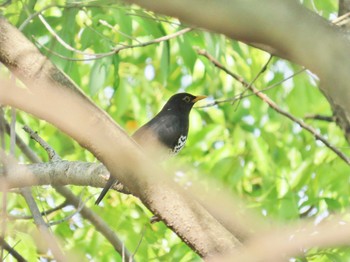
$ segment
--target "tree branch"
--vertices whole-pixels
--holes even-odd
[[[27,260],[23,257],[12,247],[1,237],[0,240],[0,245],[1,245],[3,249],[7,250],[9,253],[10,254],[19,262],[26,262]]]
[[[305,221],[292,225],[280,227],[277,226],[272,228],[267,232],[259,232],[249,240],[245,242],[245,246],[233,253],[227,254],[223,256],[219,255],[208,261],[213,262],[249,261],[287,261],[292,256],[296,256],[306,254],[307,250],[314,247],[321,248],[326,248],[340,246],[349,246],[350,225],[347,221],[345,214],[335,214],[318,224],[313,221]]]
[[[232,72],[207,52],[203,50],[199,50],[198,53],[206,58],[214,64],[214,65],[222,70],[239,82],[244,86],[252,92],[259,98],[266,103],[273,109],[280,114],[288,118],[310,133],[318,140],[319,140],[342,159],[346,163],[350,166],[350,159],[346,155],[333,145],[312,127],[306,124],[301,120],[298,119],[286,111],[281,108],[265,94],[255,87],[247,82],[241,77]]]
[[[126,49],[130,49],[142,47],[166,41],[184,34],[193,30],[192,28],[185,28],[178,31],[174,33],[164,36],[145,42],[141,42],[137,40],[138,44],[115,47],[109,52],[96,54],[88,53],[78,50],[66,43],[52,28],[46,21],[40,13],[38,16],[41,21],[53,37],[63,46],[67,49],[81,55],[88,56],[83,58],[71,58],[65,57],[49,49],[42,45],[37,42],[40,46],[46,49],[53,54],[61,58],[66,59],[72,61],[81,61],[94,60],[113,55],[117,54],[121,51]],[[100,24],[106,25],[107,23],[100,19]]]
[[[117,236],[109,226],[94,212],[83,204],[81,208],[80,213],[83,217],[91,222],[97,230],[103,234],[113,246],[120,255],[124,254],[126,261],[133,261],[132,256],[128,250],[125,247],[123,243]],[[56,191],[63,196],[72,204],[78,209],[81,204],[81,202],[71,191],[64,187],[55,187]]]
[[[350,54],[346,51],[350,49],[350,42],[346,36],[344,30],[334,25],[320,16],[303,7],[298,1],[290,0],[286,1],[274,0],[249,0],[234,0],[230,1],[222,0],[213,1],[193,0],[180,0],[176,1],[168,0],[161,1],[145,0],[130,0],[128,1],[162,14],[173,16],[191,25],[205,28],[218,33],[222,33],[232,38],[257,47],[275,55],[304,66],[320,77],[322,84],[320,88],[330,102],[338,124],[344,132],[346,138],[350,143],[350,108],[348,104],[350,97],[349,87],[350,77],[348,70],[350,66]]]
[[[44,220],[34,199],[32,195],[31,188],[29,187],[24,187],[19,189],[27,204],[29,209],[33,216],[33,220],[37,228],[41,235],[45,239],[44,243],[46,243],[45,248],[46,252],[50,251],[54,257],[58,261],[64,261],[68,258],[64,254],[56,238],[49,229],[49,227]],[[16,109],[11,107],[10,139],[10,153],[13,157],[15,156],[16,134],[15,130],[16,122]],[[6,224],[6,219],[3,219],[3,235],[4,231]],[[7,195],[7,190],[5,190],[3,200],[6,201]],[[8,162],[5,160],[4,162],[5,170],[8,170],[7,166]],[[6,203],[3,204],[4,210],[6,210]],[[4,236],[0,237],[4,239]],[[8,176],[4,176],[5,178]]]
[[[64,201],[64,202],[51,209],[47,210],[41,212],[41,216],[46,216],[57,211],[62,209],[68,205],[69,203],[66,201]],[[7,217],[11,220],[24,220],[33,219],[33,216],[31,215],[7,215]]]
[[[239,241],[230,233],[191,196],[170,180],[163,170],[141,151],[139,147],[109,116],[95,105],[75,86],[73,82],[55,67],[51,62],[41,55],[38,51],[22,34],[3,19],[0,19],[0,60],[24,82],[29,89],[18,88],[3,82],[0,86],[0,93],[5,94],[0,97],[1,103],[17,107],[47,121],[52,123],[93,153],[121,183],[125,185],[133,195],[138,196],[146,206],[159,217],[201,256],[206,257],[218,252],[223,252],[241,245]],[[22,54],[18,60],[18,53]]]
[[[50,182],[58,193],[65,197],[67,202],[71,204],[77,209],[75,213],[71,214],[69,217],[73,216],[76,213],[80,213],[83,217],[91,222],[99,232],[104,235],[111,244],[119,254],[127,259],[126,261],[132,261],[132,256],[128,250],[125,247],[122,241],[118,237],[102,219],[90,209],[86,207],[84,203],[78,198],[68,189],[62,186],[56,186]],[[31,138],[40,144],[45,150],[49,156],[52,161],[49,164],[55,163],[56,164],[64,162],[61,159],[53,148],[35,132],[27,126],[23,126],[25,131],[30,134]],[[103,165],[94,163],[89,163],[92,165],[96,165],[96,168],[91,169],[95,171],[100,171],[101,169],[107,173],[108,173],[107,169]],[[84,171],[85,170],[76,171],[75,174],[79,174],[80,177],[86,176],[86,174],[90,173],[91,167]],[[67,167],[62,170],[62,175],[66,177],[70,170],[75,170]],[[57,178],[57,174],[54,174],[56,170],[54,167],[53,173],[50,172],[46,173],[46,177],[52,177]],[[89,181],[93,180],[98,174],[93,174],[91,180],[86,180]],[[113,187],[119,187],[123,188],[123,186],[119,183]],[[106,181],[104,181],[101,187],[105,185]],[[53,223],[57,225],[57,221]],[[42,163],[36,163],[39,164],[44,164]]]
[[[38,229],[39,230],[43,241],[42,244],[47,245],[47,246],[52,253],[54,257],[57,261],[68,261],[66,256],[61,249],[57,240],[51,231],[41,215],[41,214],[32,195],[31,190],[30,188],[25,188],[25,190],[20,190],[22,191],[21,193],[25,199],[30,210],[33,216],[34,223],[35,223]]]
[[[126,258],[128,261],[132,261],[130,253],[121,242],[118,237],[109,227],[104,221],[99,218],[97,214],[96,214],[84,205],[82,205],[80,199],[75,196],[70,190],[61,186],[54,186],[55,190],[59,193],[64,196],[68,196],[65,202],[61,204],[66,206],[68,202],[69,203],[76,207],[85,219],[89,220],[98,230],[98,231],[108,239],[117,252],[119,252],[121,256]],[[28,158],[33,162],[37,164],[43,164],[36,154],[26,145],[20,137],[16,133],[16,144]],[[47,152],[50,155],[54,158],[55,152],[39,135],[28,127],[25,127],[25,131],[29,133],[33,139],[35,139]],[[95,177],[101,175],[101,172],[97,171],[101,168],[103,174],[104,172],[109,175],[109,171],[100,164],[92,163],[86,163],[91,165],[88,165],[87,170],[79,170],[84,174],[91,172],[91,169],[98,172],[96,173],[92,172],[92,176]],[[6,130],[10,135],[10,128],[8,123],[0,115],[0,122],[4,120]],[[116,184],[118,185],[114,185],[114,189],[122,191],[126,189],[120,184]],[[50,174],[50,170],[44,171],[45,167],[43,167],[41,171],[43,177],[46,172],[46,177],[51,177],[47,174]],[[48,211],[44,211],[41,215],[45,215],[52,211],[57,210],[61,205],[53,209]],[[100,187],[104,187],[107,178],[102,180]],[[96,165],[96,167],[90,168],[92,164]],[[57,174],[51,173],[54,178]],[[69,167],[65,170],[72,170]],[[26,180],[23,173],[23,180]],[[64,170],[60,174],[64,175]],[[60,159],[58,155],[55,157]],[[59,161],[54,162],[59,164]],[[78,206],[77,208],[77,203],[80,203]],[[25,169],[20,169],[21,170],[27,170]]]
[[[72,162],[63,160],[54,162],[29,164],[27,165],[19,165],[17,172],[13,172],[6,178],[10,188],[17,188],[29,186],[47,185],[58,186],[70,185],[89,186],[103,188],[109,176],[108,170],[100,163],[93,163],[78,161]],[[120,184],[116,184],[113,189],[126,194],[130,193],[125,187]]]

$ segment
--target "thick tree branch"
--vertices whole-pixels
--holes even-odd
[[[350,12],[350,1],[348,0],[339,0],[339,5],[338,16],[341,16],[349,12]]]
[[[83,146],[90,150],[108,169],[123,184],[149,208],[156,214],[201,256],[206,257],[218,252],[231,250],[240,245],[239,241],[231,234],[196,201],[184,191],[171,181],[157,165],[141,151],[137,144],[107,115],[93,104],[70,80],[44,57],[37,50],[22,34],[3,19],[0,19],[0,60],[24,82],[30,91],[12,86],[8,83],[1,83],[0,92],[5,95],[0,96],[0,103],[14,106],[35,115],[52,123],[76,140]]]
[[[71,185],[90,186],[103,188],[110,174],[108,170],[101,163],[91,163],[79,161],[73,162],[62,160],[49,145],[39,137],[39,135],[32,131],[29,127],[25,126],[24,130],[32,136],[37,142],[41,144],[48,154],[51,159],[55,159],[54,163],[50,162],[46,163],[42,163],[40,159],[24,142],[16,133],[16,143],[17,145],[28,159],[35,164],[22,165],[21,172],[16,173],[15,176],[7,177],[10,188],[19,188],[28,186],[43,185],[51,185],[56,186]],[[112,189],[114,189],[122,193],[128,194],[130,193],[124,186],[117,182]],[[3,117],[4,116],[0,115],[0,121],[4,124],[6,132],[10,135],[10,126]]]
[[[250,239],[246,241],[244,247],[237,251],[223,256],[218,256],[208,261],[212,262],[251,261],[289,261],[289,258],[293,256],[302,256],[311,248],[315,247],[320,248],[326,248],[340,246],[348,246],[349,244],[350,225],[345,218],[346,214],[339,215],[335,214],[334,215],[319,223],[319,224],[309,220],[298,223],[294,225],[285,226],[281,227],[277,226],[269,229],[266,233],[260,232]]]
[[[9,175],[6,179],[10,188],[17,188],[29,186],[44,185],[60,186],[69,185],[89,186],[103,188],[109,176],[109,172],[102,164],[77,161],[72,162],[63,160],[59,161],[44,163],[37,163],[25,165],[19,165],[17,171]],[[129,192],[122,185],[118,184],[112,188],[120,192],[128,194]]]

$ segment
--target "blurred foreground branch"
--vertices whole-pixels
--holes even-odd
[[[22,256],[12,247],[2,238],[0,238],[0,244],[3,249],[4,249],[10,254],[19,262],[26,262],[27,260]]]
[[[228,262],[233,261],[287,261],[292,257],[303,255],[311,248],[315,247],[319,248],[323,248],[341,246],[349,246],[350,224],[345,217],[349,214],[342,214],[340,215],[334,215],[318,224],[312,221],[308,220],[300,222],[295,225],[285,226],[281,227],[275,226],[266,231],[257,232],[253,237],[246,241],[244,247],[226,255],[220,255],[208,261]]]
[[[102,111],[85,96],[71,80],[60,71],[45,57],[15,28],[4,19],[0,19],[0,60],[26,84],[27,89],[17,87],[3,80],[0,86],[0,103],[13,106],[32,114],[53,124],[89,150],[107,167],[111,174],[129,189],[132,194],[138,197],[151,211],[157,215],[194,250],[203,257],[231,250],[242,244],[229,232],[203,207],[191,196],[171,181],[163,170],[141,151],[139,147],[106,113]]]

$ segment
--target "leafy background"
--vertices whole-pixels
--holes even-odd
[[[88,96],[109,114],[130,134],[156,114],[164,103],[173,93],[186,91],[191,93],[207,95],[208,99],[199,105],[206,105],[215,100],[222,100],[236,97],[244,91],[242,85],[217,68],[205,58],[197,54],[197,50],[205,50],[238,75],[251,82],[269,59],[269,54],[222,36],[197,29],[166,41],[142,47],[126,48],[116,54],[103,56],[115,48],[141,44],[176,32],[188,26],[175,19],[157,15],[135,6],[130,6],[114,1],[80,1],[76,2],[23,0],[6,3],[1,7],[1,13],[17,27],[23,26],[23,33],[37,45],[43,53],[77,83]],[[189,139],[186,146],[176,158],[177,168],[173,178],[187,186],[200,181],[206,185],[202,190],[211,190],[212,180],[245,201],[247,206],[269,220],[273,219],[285,223],[292,223],[308,216],[316,222],[326,219],[334,212],[345,212],[349,205],[349,178],[347,165],[312,135],[303,130],[296,124],[277,113],[255,96],[247,96],[239,101],[223,103],[213,106],[195,108],[191,113],[191,125]],[[70,186],[72,190],[83,198],[87,205],[99,214],[123,240],[127,249],[135,253],[135,258],[140,261],[199,261],[199,257],[162,223],[150,224],[149,219],[152,215],[137,199],[114,192],[109,193],[102,206],[94,206],[93,201],[101,189]],[[254,83],[257,88],[262,89],[278,84],[264,92],[282,108],[300,119],[310,114],[332,115],[329,104],[317,88],[318,79],[307,70],[287,80],[283,80],[301,70],[300,66],[273,57],[267,68]],[[50,228],[61,239],[65,249],[76,252],[91,261],[122,261],[120,257],[106,239],[78,214]],[[36,131],[66,160],[96,161],[92,155],[54,127],[27,114],[18,111],[17,132],[42,159],[47,160],[45,152],[22,131],[21,127],[26,124]],[[29,261],[46,260],[36,248],[30,233],[35,228],[31,220],[16,219],[7,229],[9,243],[16,246]],[[315,248],[306,251],[305,257],[291,259],[295,261],[348,261],[350,257],[350,248],[332,248],[321,250]],[[335,123],[305,120],[326,137],[331,143],[346,153],[350,153],[342,133]],[[34,190],[39,207],[44,211],[63,203],[64,199],[48,187],[39,187]],[[337,17],[337,1],[326,0],[300,1],[311,10],[328,19]],[[8,212],[16,216],[29,214],[25,201],[16,194],[8,194]],[[45,217],[49,221],[59,221],[75,211],[72,207],[67,207]],[[42,11],[43,18],[64,42],[75,49],[70,50],[57,41],[39,18],[37,11]],[[22,162],[28,162],[18,149],[17,156]],[[0,67],[1,75],[10,75],[5,68]],[[98,60],[87,54],[98,54]]]

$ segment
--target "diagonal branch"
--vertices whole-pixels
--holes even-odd
[[[83,217],[91,222],[99,232],[105,236],[119,254],[126,259],[131,262],[133,261],[132,255],[130,253],[125,247],[123,243],[119,238],[101,218],[90,209],[86,207],[84,202],[73,194],[69,189],[62,186],[54,186],[55,190],[60,194],[65,197],[67,202],[71,204],[76,208],[76,212],[69,216],[70,218],[77,213],[80,213]],[[30,134],[31,138],[40,144],[46,151],[53,163],[60,163],[65,161],[59,160],[61,159],[52,147],[35,132],[25,125],[24,130]],[[66,178],[68,172],[72,168],[64,168],[63,174]],[[87,172],[82,171],[76,173],[86,177]],[[102,165],[98,164],[98,167],[103,168],[108,172]],[[54,223],[50,223],[50,225],[55,224],[62,221],[57,221]],[[51,174],[51,172],[45,172],[48,178],[47,174]],[[50,177],[56,177],[55,175]],[[102,186],[103,188],[105,181]]]
[[[26,262],[27,260],[23,257],[12,247],[1,237],[0,240],[0,244],[3,249],[7,250],[9,254],[10,254],[19,262]]]
[[[57,261],[67,261],[68,258],[66,256],[61,249],[57,240],[53,234],[49,227],[44,220],[32,195],[31,189],[30,188],[26,188],[26,190],[22,190],[21,194],[22,194],[33,216],[33,219],[45,242],[43,243],[47,243],[49,249],[52,253]]]
[[[295,117],[288,112],[279,107],[278,105],[265,94],[263,93],[253,85],[251,85],[238,75],[232,72],[212,56],[208,52],[204,50],[199,50],[198,53],[206,58],[214,64],[214,65],[222,70],[239,82],[248,89],[252,92],[259,98],[266,103],[273,109],[280,114],[286,117],[296,123],[301,127],[310,133],[318,140],[322,142],[331,150],[336,154],[346,163],[350,166],[350,159],[346,155],[333,145],[312,127],[306,124],[301,120]]]
[[[46,252],[50,251],[53,255],[57,261],[63,261],[67,259],[62,250],[57,240],[47,224],[43,218],[37,205],[33,197],[31,187],[24,187],[19,189],[27,204],[29,209],[33,216],[33,220],[37,228],[41,235],[44,239],[47,244],[47,248]],[[15,155],[16,135],[15,129],[16,121],[16,109],[11,107],[11,112],[10,135],[10,153],[13,157]],[[6,200],[7,191],[5,191],[3,200]],[[5,159],[4,165],[6,170],[7,161]],[[6,225],[6,220],[4,219],[2,224]],[[6,205],[4,205],[4,209],[6,210]]]
[[[37,182],[42,180],[51,179],[55,180],[58,176],[66,177],[67,173],[75,170],[77,176],[84,177],[88,177],[87,182],[94,181],[95,178],[101,178],[104,173],[107,178],[109,176],[109,172],[103,165],[94,163],[85,163],[85,165],[81,162],[76,163],[78,167],[74,167],[74,162],[71,166],[68,161],[56,161],[55,164],[64,163],[69,165],[61,168],[62,170],[54,168],[50,171],[50,169],[45,169],[51,165],[47,163],[41,163],[41,161],[38,157],[24,142],[16,133],[16,144],[27,157],[29,159],[36,164],[26,166],[37,179],[31,180]],[[84,205],[81,204],[81,200],[72,193],[69,189],[62,186],[54,186],[57,192],[66,197],[66,201],[51,211],[55,210],[68,203],[69,203],[76,207],[85,219],[89,220],[97,229],[99,232],[107,238],[118,253],[130,261],[131,256],[129,251],[125,247],[118,237],[102,219],[90,209]],[[42,146],[52,158],[59,158],[52,147],[47,144],[39,135],[28,127],[25,128],[26,133],[27,132],[41,144]],[[5,123],[6,132],[10,134],[10,127],[6,120],[0,117],[0,122]],[[19,181],[25,181],[29,178],[25,174],[17,173],[22,176]],[[104,187],[106,179],[100,179],[99,187]],[[123,191],[123,186],[118,183],[116,190]],[[38,172],[41,173],[43,179],[37,178]],[[49,186],[54,184],[52,181],[47,183]],[[46,211],[40,215],[45,215],[50,211]],[[34,166],[38,166],[38,169],[30,168]],[[79,167],[86,167],[86,169],[79,169]],[[12,178],[8,178],[10,185]],[[86,186],[90,186],[90,184],[86,184]],[[21,187],[27,185],[19,185]]]
[[[89,208],[87,208],[83,203],[83,207],[81,207],[80,213],[83,217],[91,222],[97,230],[103,234],[106,239],[110,242],[115,249],[121,256],[125,255],[125,261],[133,261],[130,252],[126,249],[124,244],[118,237],[112,229],[107,225],[105,221]],[[64,187],[55,187],[56,191],[67,199],[74,207],[78,209],[81,205],[81,201],[68,189]]]
[[[225,228],[197,201],[187,192],[174,183],[158,165],[152,161],[126,133],[105,113],[89,100],[71,80],[60,71],[45,57],[15,28],[4,19],[0,19],[0,60],[24,82],[28,89],[18,88],[5,81],[0,85],[0,92],[5,95],[0,96],[1,103],[17,107],[53,124],[77,141],[91,152],[107,167],[111,174],[129,189],[132,194],[138,197],[151,211],[157,215],[196,252],[205,258],[215,253],[234,249],[242,244]],[[14,49],[14,43],[22,43]],[[18,53],[23,54],[18,60]]]

